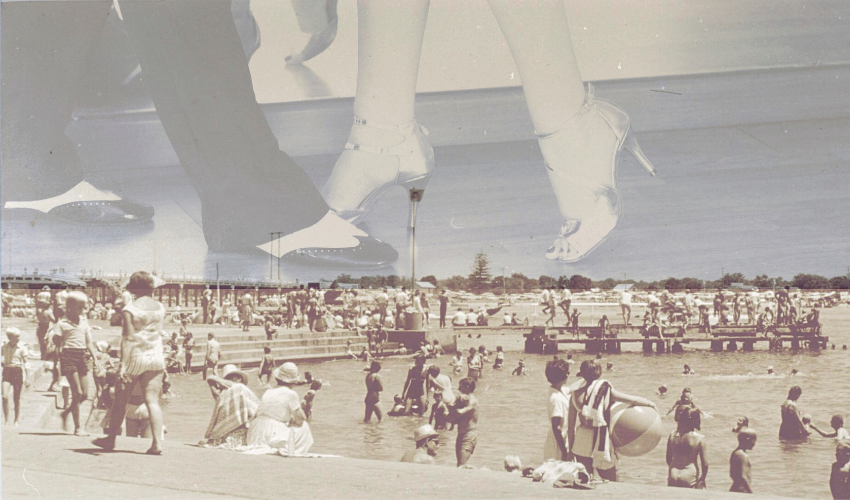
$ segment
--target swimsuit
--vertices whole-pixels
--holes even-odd
[[[472,455],[476,447],[477,443],[477,439],[478,435],[476,430],[472,430],[464,433],[459,432],[457,437],[456,444],[456,449],[458,450],[467,452],[470,455]]]
[[[698,471],[695,464],[692,463],[681,469],[673,467],[669,467],[668,478],[668,486],[686,488],[696,488]]]

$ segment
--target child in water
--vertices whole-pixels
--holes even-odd
[[[389,416],[401,416],[405,415],[405,405],[400,395],[396,394],[393,399],[394,399],[394,403],[392,409],[388,413]]]
[[[683,375],[696,375],[696,372],[692,370],[690,366],[687,364],[685,364],[683,370]]]
[[[751,482],[751,465],[747,451],[753,449],[755,445],[757,437],[756,431],[748,427],[742,429],[738,434],[738,446],[730,457],[730,476],[733,482],[730,492],[752,493]]]
[[[738,418],[736,422],[736,426],[732,430],[733,433],[738,433],[743,429],[749,427],[749,422],[748,417],[744,416]]]
[[[456,355],[450,362],[450,367],[452,367],[454,375],[461,375],[465,363],[462,356],[462,352],[460,350],[456,350]]]
[[[810,428],[819,433],[822,437],[831,438],[835,438],[835,441],[840,442],[845,441],[850,442],[850,433],[844,427],[844,421],[843,416],[839,414],[832,415],[831,426],[835,432],[829,433],[825,433],[819,429],[814,424],[810,424]]]
[[[492,369],[501,370],[503,367],[505,357],[502,346],[497,346],[496,351],[496,355],[494,364]]]
[[[301,403],[301,407],[307,418],[307,419],[311,419],[312,408],[313,402],[318,390],[322,389],[323,383],[321,380],[316,379],[312,381],[310,388],[305,394],[303,399]]]
[[[657,388],[656,394],[660,396],[666,396],[668,389],[666,385],[667,384],[663,384]]]
[[[271,348],[267,346],[264,349],[264,355],[262,359],[258,376],[258,378],[262,384],[263,380],[263,376],[266,375],[266,385],[270,382],[275,365],[275,361],[273,356],[271,354]]]
[[[436,430],[445,430],[447,427],[447,416],[449,411],[448,407],[442,397],[442,392],[437,390],[434,394],[434,403],[432,406],[432,410],[429,419],[429,424],[433,425]]]
[[[524,361],[519,359],[518,366],[513,370],[512,375],[522,376],[523,375],[527,375],[528,370],[525,368]]]
[[[666,415],[676,412],[675,414],[678,414],[677,411],[680,407],[693,405],[693,396],[690,388],[684,388],[680,397],[674,404],[671,408]]]

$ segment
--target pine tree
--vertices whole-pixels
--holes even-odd
[[[480,293],[489,288],[489,283],[491,279],[491,276],[489,268],[489,259],[483,251],[480,251],[475,257],[473,265],[472,272],[469,276],[469,285],[474,293]]]

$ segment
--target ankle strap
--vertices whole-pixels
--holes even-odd
[[[535,135],[540,139],[545,139],[557,134],[557,133],[570,127],[588,111],[590,110],[593,104],[594,92],[594,86],[590,83],[588,83],[588,89],[583,103],[580,109],[570,118],[560,126],[560,127],[553,131],[542,133],[535,131]]]
[[[398,132],[410,127],[411,124],[415,122],[415,120],[398,125],[393,125],[379,122],[372,120],[368,120],[360,118],[355,116],[353,120],[354,124],[385,130]]]

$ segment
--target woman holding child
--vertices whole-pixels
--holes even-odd
[[[582,362],[578,375],[584,380],[570,387],[571,393],[567,424],[568,440],[571,454],[592,474],[595,468],[602,479],[616,481],[616,457],[608,428],[611,407],[616,401],[634,406],[645,406],[655,408],[655,404],[645,398],[625,394],[613,389],[609,382],[601,378],[602,367],[597,359]]]
[[[116,436],[121,433],[121,427],[124,422],[129,398],[134,385],[140,384],[144,395],[144,403],[147,408],[150,421],[152,444],[146,453],[153,455],[162,455],[161,442],[163,428],[163,420],[159,400],[163,384],[163,376],[165,369],[165,358],[162,338],[165,309],[161,303],[152,298],[153,291],[155,287],[153,278],[148,272],[138,271],[130,277],[126,290],[136,298],[132,301],[127,301],[122,312],[123,317],[122,334],[118,372],[118,389],[110,414],[109,428],[106,437],[94,440],[93,444],[108,450],[114,449]]]

